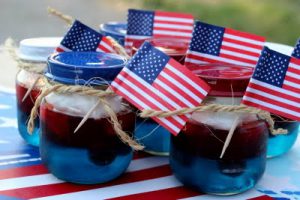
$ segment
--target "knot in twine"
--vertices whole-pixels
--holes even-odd
[[[85,86],[77,86],[60,84],[54,83],[56,84],[49,84],[45,87],[43,89],[41,93],[36,100],[34,106],[31,111],[30,117],[28,122],[27,129],[29,133],[32,133],[34,128],[34,120],[38,114],[38,109],[44,97],[53,92],[63,94],[67,93],[71,94],[75,93],[81,95],[85,95],[98,97],[110,119],[114,129],[116,133],[121,140],[123,142],[131,147],[135,150],[142,150],[144,147],[133,139],[125,132],[122,129],[122,127],[118,120],[116,113],[112,109],[109,103],[104,97],[113,96],[117,95],[113,91],[109,90],[104,91]]]
[[[12,38],[7,38],[4,45],[5,49],[9,54],[14,61],[17,62],[19,70],[20,69],[22,69],[27,71],[39,74],[43,74],[44,70],[45,70],[46,64],[41,62],[26,62],[21,60],[17,54],[17,48],[15,42]]]
[[[258,109],[253,107],[249,107],[244,105],[231,105],[209,104],[205,104],[200,106],[191,108],[184,108],[172,111],[165,111],[147,110],[143,110],[140,114],[141,118],[154,117],[169,117],[175,115],[182,115],[194,112],[208,111],[215,112],[225,112],[244,113],[257,114],[259,118],[263,119],[264,120],[269,124],[269,129],[270,131],[273,135],[286,134],[289,132],[285,129],[280,128],[278,129],[274,129],[274,121],[271,116],[269,112]]]

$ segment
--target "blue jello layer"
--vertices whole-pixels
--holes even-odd
[[[170,139],[170,133],[164,128],[151,119],[145,119],[138,117],[136,119],[136,128],[134,133],[135,137],[139,142],[145,146],[145,151],[156,155],[169,155]]]
[[[286,128],[288,130],[288,134],[284,135],[275,135],[277,136],[270,135],[268,139],[267,152],[267,156],[268,158],[272,157],[279,156],[289,151],[292,147],[296,141],[299,131],[299,122],[289,122],[291,123],[290,126],[286,127],[282,127],[282,128]],[[276,127],[276,122],[275,124],[275,129]]]
[[[70,182],[82,184],[90,184],[103,183],[114,179],[121,175],[127,168],[131,160],[132,160],[133,152],[130,147],[123,149],[119,152],[118,150],[108,150],[107,152],[94,150],[85,148],[67,146],[52,142],[48,139],[42,134],[41,139],[40,151],[42,160],[52,174],[54,174],[58,178]]]
[[[39,134],[40,130],[39,123],[39,119],[38,116],[35,120],[35,125],[33,133],[28,133],[27,128],[27,123],[29,119],[29,115],[21,111],[21,109],[17,109],[18,126],[19,132],[23,139],[29,144],[35,146],[39,146]]]
[[[243,192],[253,187],[264,173],[266,160],[265,157],[265,153],[256,157],[242,159],[240,160],[236,159],[230,160],[216,160],[194,155],[189,155],[176,148],[171,143],[170,158],[170,163],[172,170],[177,178],[184,184],[191,187],[206,193],[221,195],[230,195]]]

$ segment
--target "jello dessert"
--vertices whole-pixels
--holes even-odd
[[[201,117],[201,113],[196,113],[191,120],[187,122],[186,127],[180,132],[178,136],[171,136],[170,159],[170,165],[176,177],[186,185],[201,191],[212,194],[223,195],[230,195],[243,192],[253,187],[264,173],[266,161],[266,141],[268,137],[268,129],[265,121],[255,118],[252,115],[250,120],[248,115],[239,116],[240,122],[234,131],[233,136],[228,147],[225,152],[224,156],[220,158],[224,142],[228,134],[228,128],[222,126],[220,121],[215,124],[208,125],[202,122],[209,114]],[[225,112],[222,117],[227,117]]]
[[[281,134],[277,135],[269,134],[268,144],[267,153],[267,157],[269,158],[279,156],[284,154],[290,150],[295,143],[296,142],[299,131],[299,122],[295,121],[282,117],[276,115],[272,115],[272,119],[273,118],[275,123],[274,126],[275,129],[281,128],[287,131],[287,134]]]
[[[84,184],[102,183],[116,178],[126,170],[132,158],[132,149],[121,141],[115,132],[108,117],[94,119],[90,117],[81,128],[75,134],[74,131],[82,119],[82,117],[68,115],[62,112],[57,112],[52,105],[48,103],[44,103],[41,107],[40,111],[41,125],[41,146],[40,151],[43,162],[51,172],[57,177],[66,181]],[[135,113],[125,111],[118,114],[118,118],[122,124],[123,130],[131,134],[134,131]]]

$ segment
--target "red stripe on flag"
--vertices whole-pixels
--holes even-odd
[[[61,53],[59,52],[64,52],[64,50],[62,48],[58,47],[57,47],[55,51]]]
[[[287,90],[290,91],[297,93],[300,93],[300,89],[286,84],[285,83],[282,87],[282,88]]]
[[[191,36],[183,36],[173,35],[169,33],[165,33],[167,34],[153,34],[153,36],[158,37],[170,37],[171,35],[172,38],[179,39],[187,39],[187,40],[191,39],[192,35],[192,34],[191,32]]]
[[[288,67],[288,71],[292,73],[294,73],[300,75],[300,69],[296,69],[291,67]]]
[[[288,100],[296,102],[300,102],[300,98],[295,97],[279,91],[275,91],[271,89],[264,87],[260,85],[255,84],[251,82],[250,82],[248,86],[250,88],[256,89],[257,90],[262,91],[266,93],[274,95],[274,96],[278,96]]]
[[[27,176],[43,174],[49,173],[45,166],[43,165],[34,165],[32,166],[20,167],[7,169],[3,170],[0,170],[0,179],[16,178],[18,177]]]
[[[222,50],[226,50],[234,52],[243,54],[251,56],[257,57],[257,59],[258,59],[260,55],[261,54],[252,52],[245,50],[236,48],[228,46],[222,46]]]
[[[97,48],[102,51],[108,53],[112,52],[104,46],[103,45],[99,45]]]
[[[119,178],[107,183],[102,184],[90,185],[83,185],[67,183],[62,183],[47,185],[38,186],[9,190],[0,191],[0,195],[5,195],[28,199],[33,198],[43,197],[56,195],[69,193],[83,191],[100,188],[107,187],[120,184],[124,184],[139,181],[151,179],[158,178],[171,175],[172,173],[170,169],[169,165],[166,165],[158,167],[132,172],[128,172],[120,176]]]
[[[275,199],[271,197],[266,195],[261,196],[248,199],[249,200],[273,200]]]
[[[194,18],[193,15],[185,13],[168,12],[161,11],[155,11],[155,16],[166,17],[170,17],[181,18],[192,19]]]
[[[223,40],[222,44],[224,42],[226,42],[234,44],[241,45],[247,47],[253,48],[258,50],[262,50],[263,46],[258,45],[249,43],[247,42],[245,42],[233,39],[224,37]],[[223,44],[222,45],[223,47]]]
[[[172,25],[176,25],[191,26],[189,27],[193,28],[193,23],[183,22],[170,21],[157,19],[154,18],[154,24],[159,24],[157,23],[164,24]],[[191,31],[192,33],[192,28]]]
[[[300,108],[295,106],[290,105],[292,104],[285,103],[275,100],[272,98],[270,97],[269,99],[268,97],[253,93],[251,91],[247,91],[245,94],[245,96],[251,97],[251,98],[260,100],[279,107],[291,110],[298,112],[300,112]],[[273,109],[272,107],[271,109]]]
[[[202,56],[193,54],[191,51],[189,54],[187,54],[186,58],[189,58],[205,62],[209,63],[213,63],[228,64],[228,63],[231,64],[232,64],[232,63],[221,61],[218,59],[221,57],[215,56],[213,57],[216,59],[213,59],[205,57],[205,54],[202,54]],[[186,61],[185,64],[190,63],[192,64],[192,62]]]
[[[257,61],[250,60],[245,58],[240,57],[226,54],[222,53],[221,54],[220,52],[219,57],[225,58],[236,61],[250,64],[251,65],[256,65]]]
[[[178,187],[172,188],[171,188],[148,192],[135,194],[121,197],[114,198],[108,199],[111,200],[141,200],[139,199],[147,200],[160,199],[167,200],[171,200],[185,198],[191,197],[198,196],[203,194],[187,188],[183,186]]]
[[[234,29],[226,28],[225,31],[225,33],[232,34],[230,35],[235,35],[246,38],[259,41],[260,42],[265,42],[265,38],[261,36],[256,35],[248,33],[235,30]]]
[[[171,31],[175,33],[175,32],[178,33],[192,33],[192,31],[190,30],[178,30],[178,28],[163,27],[154,27],[154,30],[165,31]]]
[[[291,115],[287,113],[283,112],[267,107],[260,104],[259,104],[252,102],[249,101],[244,99],[242,102],[243,104],[254,107],[264,110],[266,110],[272,113],[282,116],[284,116],[291,119],[295,119],[295,116],[293,115]],[[300,121],[300,117],[298,117],[297,121]]]

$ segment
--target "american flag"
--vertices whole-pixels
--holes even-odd
[[[265,47],[259,60],[248,86],[242,102],[243,104],[259,108],[287,118],[292,119],[298,121],[300,120],[300,59],[294,58],[277,52]]]
[[[129,9],[128,12],[127,25],[128,23],[127,29],[127,33],[125,39],[125,48],[128,54],[130,53],[133,42],[137,40],[143,40],[152,37],[169,37],[187,40],[189,42],[192,36],[193,27],[194,23],[194,17],[190,14],[170,12],[156,11],[137,10],[133,9]]]
[[[140,110],[147,109],[163,110],[165,111],[179,109],[183,107],[191,107],[198,106],[206,96],[210,88],[207,84],[182,65],[152,46],[146,41],[128,64],[119,74],[111,84],[114,91],[121,96],[122,96],[134,105]],[[172,133],[177,134],[185,124],[188,119],[189,115],[183,115],[164,118],[152,118]]]
[[[262,37],[228,28],[221,27],[197,21],[195,24],[193,35],[188,52],[186,58],[185,63],[188,67],[189,64],[210,63],[221,63],[238,65],[242,66],[246,66],[255,67],[259,57],[262,49],[264,45],[265,39]]]
[[[108,53],[115,53],[115,52],[111,43],[107,38],[98,32],[94,30],[77,20],[75,20],[73,24],[61,42],[59,47],[56,48],[56,52],[73,51],[100,51]]]
[[[296,58],[299,58],[300,60],[300,38],[299,38],[296,44],[292,53],[292,56]]]

